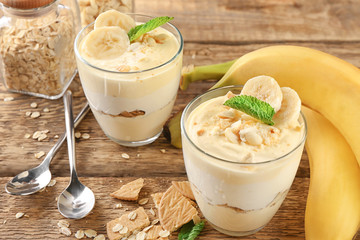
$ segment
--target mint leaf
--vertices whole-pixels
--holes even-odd
[[[195,225],[194,225],[193,221],[190,221],[190,222],[186,224],[182,227],[178,236],[178,240],[194,240],[200,233],[203,229],[205,225],[205,222],[203,221]]]
[[[163,16],[164,17],[159,17],[152,19],[145,23],[144,24],[138,25],[133,28],[129,30],[128,35],[130,42],[135,40],[141,36],[142,35],[164,24],[173,19],[173,17]]]
[[[257,99],[256,97],[244,95],[239,95],[241,96],[236,96],[231,98],[224,103],[224,105],[241,111],[255,118],[260,120],[266,124],[270,125],[274,125],[274,122],[272,120],[273,115],[274,117],[275,112],[274,108],[272,108],[270,104],[261,100]]]

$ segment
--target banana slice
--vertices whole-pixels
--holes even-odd
[[[275,112],[276,112],[280,109],[283,96],[280,87],[274,78],[267,76],[262,75],[264,76],[259,76],[249,79],[245,84],[242,90],[240,95],[249,95],[257,98],[268,103],[274,108]]]
[[[88,34],[83,41],[82,45],[80,50],[87,58],[103,60],[108,59],[113,59],[120,56],[126,51],[130,44],[130,42],[126,32],[119,27],[103,27],[95,29]]]
[[[283,97],[280,110],[274,115],[273,119],[275,123],[275,125],[287,125],[291,127],[294,127],[298,125],[298,120],[301,108],[301,101],[297,93],[292,89],[288,87],[282,87],[281,89],[283,96]]]
[[[109,10],[107,11],[102,13],[96,18],[94,28],[95,29],[108,26],[116,26],[120,27],[126,31],[126,33],[132,28],[136,26],[135,22],[130,16],[115,10]]]

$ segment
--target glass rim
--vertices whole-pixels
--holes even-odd
[[[295,151],[303,144],[306,139],[307,133],[307,124],[306,119],[303,113],[300,110],[300,115],[303,120],[304,124],[304,132],[302,137],[299,143],[292,149],[286,153],[278,157],[268,160],[260,162],[248,163],[236,162],[221,158],[208,153],[203,150],[192,141],[188,134],[186,130],[184,120],[185,122],[185,115],[189,110],[190,107],[198,100],[202,97],[206,95],[219,90],[228,89],[239,88],[243,88],[243,85],[228,85],[230,86],[226,86],[209,90],[204,93],[197,96],[189,102],[183,111],[180,122],[181,131],[186,138],[190,143],[193,146],[200,152],[207,156],[219,161],[232,164],[244,166],[258,166],[264,164],[275,162],[285,158],[287,156],[291,154]]]
[[[92,26],[94,25],[95,21],[82,28],[80,31],[77,35],[74,42],[74,49],[76,57],[79,59],[88,66],[93,68],[97,70],[113,74],[128,75],[137,74],[151,71],[162,67],[169,64],[175,60],[181,53],[183,49],[184,41],[182,35],[176,26],[169,22],[165,23],[174,29],[179,36],[180,38],[180,45],[178,50],[172,58],[165,62],[161,64],[154,67],[142,70],[135,71],[129,72],[123,72],[107,70],[96,66],[90,63],[84,59],[81,55],[78,50],[78,46],[79,40],[81,34]],[[141,14],[133,13],[124,13],[130,16],[138,16],[150,18],[154,18],[153,16]]]

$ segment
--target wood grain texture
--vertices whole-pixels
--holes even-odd
[[[136,0],[136,12],[157,16],[162,16],[166,15],[175,17],[174,24],[179,27],[186,41],[195,42],[213,42],[226,43],[259,42],[288,41],[320,41],[324,42],[339,41],[359,41],[360,35],[360,31],[358,17],[360,14],[360,2],[352,0],[315,0],[311,1],[305,0],[218,0],[214,1],[202,0],[194,0],[180,1],[176,0],[158,1]]]
[[[350,0],[221,0],[177,0],[159,1],[135,0],[135,12],[158,16],[166,15],[175,17],[173,22],[180,30],[184,38],[184,65],[192,64],[199,65],[219,63],[237,58],[251,51],[267,46],[279,44],[289,44],[310,47],[329,53],[360,67],[360,1]],[[56,141],[54,135],[61,135],[65,128],[62,98],[54,101],[8,92],[0,83],[0,239],[70,239],[58,233],[57,221],[64,218],[58,213],[55,199],[67,184],[69,171],[66,145],[62,147],[54,159],[50,169],[58,183],[45,191],[31,196],[11,196],[5,193],[3,186],[11,177],[24,170],[36,166],[43,159],[36,159],[33,154],[41,151],[48,152]],[[125,208],[135,209],[136,204],[123,202],[124,209],[114,209],[115,204],[121,202],[107,195],[121,186],[120,180],[125,182],[144,176],[146,185],[140,194],[147,197],[151,193],[165,190],[172,180],[185,180],[186,176],[181,150],[173,148],[163,136],[148,146],[130,148],[117,145],[106,137],[90,112],[76,130],[91,135],[90,139],[76,139],[77,170],[82,181],[94,191],[97,199],[95,208],[91,214],[82,220],[70,220],[73,234],[76,230],[90,228],[105,234],[105,223],[123,213]],[[309,166],[306,153],[304,153],[293,185],[284,203],[269,225],[255,235],[242,238],[233,238],[220,234],[207,225],[199,239],[253,239],[280,240],[304,239],[304,216],[309,180]],[[187,91],[179,91],[173,113],[183,108],[191,99],[207,90],[215,83],[212,79],[202,82],[192,84]],[[78,113],[84,104],[85,99],[78,76],[70,87],[74,94],[74,114]],[[45,129],[50,129],[49,137],[41,142],[23,138],[25,134]],[[41,111],[46,107],[50,109],[50,113],[43,113],[37,120],[25,116],[26,111]],[[30,216],[15,220],[16,212],[24,212]],[[6,102],[2,101],[5,97],[14,96],[14,101]],[[30,106],[31,102],[37,102],[38,108],[33,110]],[[121,158],[121,153],[130,154],[130,159]],[[144,208],[148,209],[154,205],[150,203]],[[167,150],[162,154],[161,149]]]
[[[61,219],[64,219],[57,210],[56,198],[67,185],[68,178],[59,177],[55,186],[46,188],[46,190],[30,196],[16,196],[8,195],[1,187],[0,198],[0,239],[74,239],[74,235],[68,238],[60,234],[56,223]],[[110,197],[109,193],[118,189],[121,185],[135,179],[133,178],[103,178],[94,177],[90,178],[83,178],[80,180],[94,191],[96,198],[96,204],[94,210],[86,218],[78,220],[67,220],[71,223],[70,228],[73,233],[80,229],[94,229],[100,234],[106,234],[105,224],[109,221],[119,216],[124,213],[135,209],[139,206],[136,203],[123,201]],[[290,239],[304,239],[304,216],[307,191],[309,182],[308,179],[296,179],[283,204],[278,212],[267,226],[262,230],[254,235],[238,239]],[[171,181],[176,180],[184,180],[184,177],[160,177],[158,178],[145,178],[145,185],[140,194],[140,198],[147,197],[152,193],[165,191],[171,185]],[[207,224],[199,239],[237,239],[226,236],[216,231],[208,224]],[[154,202],[150,201],[144,207],[151,219],[155,219],[148,211],[151,207],[154,208]],[[30,217],[24,217],[16,220],[15,215],[19,212],[23,212]],[[9,178],[0,178],[0,185],[3,186]],[[122,203],[123,207],[120,209],[115,209],[116,203]],[[177,233],[175,233],[171,239],[176,239]],[[4,225],[3,220],[7,220]]]

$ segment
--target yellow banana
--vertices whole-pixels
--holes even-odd
[[[260,75],[267,75],[276,79],[280,86],[286,86],[295,90],[299,95],[304,105],[308,106],[322,114],[325,117],[336,127],[345,138],[354,152],[358,162],[360,165],[360,70],[354,66],[340,59],[325,53],[309,48],[294,46],[271,46],[254,51],[244,55],[237,60],[229,69],[226,73],[212,88],[222,87],[220,86],[243,84],[250,78]],[[181,141],[181,137],[175,132],[171,132],[171,138],[172,142]],[[175,129],[180,128],[180,123],[175,119],[169,122]]]
[[[301,109],[305,115],[308,125],[308,133],[305,147],[309,158],[310,166],[310,183],[307,201],[305,217],[305,234],[307,240],[351,240],[359,229],[360,225],[360,170],[355,157],[350,147],[336,128],[326,119],[321,115],[308,108],[304,107]]]

